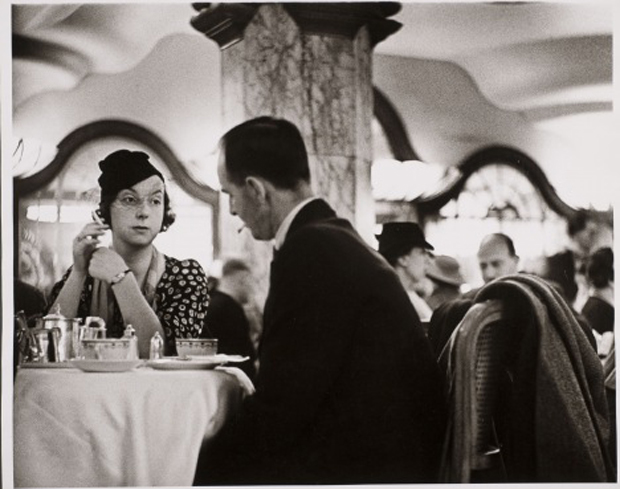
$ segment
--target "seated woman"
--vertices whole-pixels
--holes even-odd
[[[162,254],[153,245],[154,239],[174,222],[175,217],[171,210],[163,176],[150,162],[147,154],[138,151],[120,150],[112,153],[99,163],[101,174],[98,180],[101,190],[101,199],[97,212],[100,222],[88,222],[73,241],[73,264],[51,291],[50,302],[52,311],[59,305],[61,314],[68,317],[98,316],[105,319],[108,337],[121,337],[127,324],[131,324],[136,332],[140,357],[148,357],[151,337],[158,331],[165,340],[165,354],[176,354],[175,338],[199,337],[203,328],[209,300],[206,276],[201,266],[194,260],[180,261]],[[110,228],[113,242],[110,247],[101,247],[100,238]]]
[[[586,275],[590,289],[589,297],[586,302],[582,310],[582,313],[596,332],[601,335],[607,332],[613,332],[614,322],[614,283],[613,252],[611,248],[606,247],[596,251],[589,257],[586,270]]]

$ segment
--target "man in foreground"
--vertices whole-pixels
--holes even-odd
[[[229,131],[222,139],[218,172],[223,191],[230,196],[230,213],[241,218],[256,240],[275,240],[275,252],[265,310],[255,394],[246,400],[238,417],[226,425],[216,445],[203,453],[198,466],[197,484],[282,484],[428,482],[436,480],[445,421],[441,376],[412,304],[390,265],[363,241],[348,221],[339,218],[324,200],[313,197],[306,149],[297,127],[284,120],[263,117],[245,122]]]

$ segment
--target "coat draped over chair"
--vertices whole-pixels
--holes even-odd
[[[525,274],[517,274],[496,280],[483,287],[476,296],[475,302],[482,304],[490,300],[500,301],[503,309],[502,320],[508,324],[509,338],[502,363],[506,374],[497,408],[495,421],[504,469],[503,480],[507,482],[601,482],[615,480],[615,473],[608,452],[609,428],[609,416],[604,386],[604,375],[601,362],[568,305],[550,285],[540,278]],[[452,458],[444,457],[442,475],[445,481],[458,481],[458,468],[454,462],[459,459],[459,446],[455,439],[454,417],[463,414],[454,407],[456,389],[449,391],[452,419],[446,435],[446,451]],[[462,323],[456,329],[443,353],[443,361],[449,366],[448,377],[452,376],[450,356]]]

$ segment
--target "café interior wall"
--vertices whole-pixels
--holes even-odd
[[[125,119],[150,129],[167,143],[180,160],[193,160],[213,151],[222,130],[220,125],[219,74],[219,48],[211,41],[196,33],[195,35],[181,34],[163,38],[151,53],[130,70],[122,72],[92,75],[84,79],[72,90],[48,92],[34,96],[15,109],[13,123],[15,134],[21,137],[29,137],[54,146],[75,129],[94,121],[104,119]]]
[[[533,147],[535,152],[529,156],[537,160],[547,160],[560,146],[547,134],[541,134],[521,113],[502,109],[488,100],[475,81],[465,70],[454,63],[427,59],[390,56],[375,56],[374,75],[375,83],[389,99],[398,102],[398,110],[403,120],[407,121],[406,129],[413,146],[423,161],[447,165],[457,165],[476,151],[490,145],[520,148]],[[450,91],[443,90],[445,78],[450,80]]]

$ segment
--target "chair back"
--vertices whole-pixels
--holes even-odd
[[[503,365],[510,332],[508,325],[503,319],[503,308],[498,300],[490,300],[471,307],[453,333],[441,354],[439,361],[446,371],[450,420],[445,439],[440,476],[443,482],[462,482],[460,483],[491,481],[499,482],[506,479],[495,427],[495,419],[500,381],[504,372]]]

